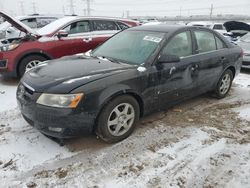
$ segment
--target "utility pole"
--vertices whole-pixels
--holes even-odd
[[[182,7],[180,5],[180,15],[179,15],[181,19],[182,13]]]
[[[0,0],[0,10],[4,10],[4,7],[2,1]]]
[[[74,15],[75,13],[74,7],[75,7],[73,0],[70,0],[70,5],[69,3],[70,10],[70,14]]]
[[[91,16],[91,10],[92,12],[91,5],[92,0],[83,0],[84,3],[86,1],[87,8],[85,9],[84,10],[85,15],[87,12],[87,16]]]
[[[130,11],[128,10],[127,9],[126,14],[127,18],[131,17],[130,16]]]
[[[63,15],[66,15],[65,8],[63,4],[62,6],[62,11]]]
[[[213,8],[213,4],[211,4],[210,11],[210,21],[212,18],[213,12],[214,6]]]
[[[24,5],[24,1],[19,1],[21,12],[22,15],[25,15]]]
[[[37,12],[37,6],[35,2],[32,2],[33,15],[34,14],[38,13]]]

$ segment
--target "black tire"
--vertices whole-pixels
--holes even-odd
[[[227,70],[223,73],[216,86],[216,88],[213,94],[213,96],[219,99],[221,99],[225,97],[226,97],[230,90],[232,85],[233,79],[233,75],[232,71],[228,69],[229,70]],[[225,91],[222,91],[221,86],[222,88],[223,81],[227,75],[230,80],[229,82],[229,86],[226,90],[225,88]]]
[[[113,143],[118,142],[128,137],[133,131],[136,125],[136,122],[139,120],[140,112],[139,104],[135,98],[129,95],[123,95],[115,98],[108,103],[106,105],[102,110],[97,120],[97,126],[95,131],[97,135],[98,136],[103,140],[108,143]],[[121,127],[120,130],[125,131],[124,134],[120,135],[113,135],[111,130],[112,126],[108,127],[108,123],[114,112],[116,116],[116,112],[112,111],[118,107],[123,111],[123,105],[127,105],[126,104],[132,105],[129,108],[128,113],[130,109],[130,113],[134,112],[134,119],[133,123],[131,122],[129,123],[133,124],[128,128]],[[130,120],[125,120],[122,122],[126,122],[126,126]],[[117,118],[117,119],[121,118],[122,114]],[[115,130],[118,125],[118,123],[115,127]],[[131,109],[133,108],[134,110]]]
[[[26,71],[26,67],[29,62],[34,61],[38,61],[42,62],[48,60],[48,59],[40,55],[32,55],[28,56],[22,59],[18,66],[18,76],[21,77],[23,76]]]

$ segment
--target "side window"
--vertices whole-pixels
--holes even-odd
[[[192,43],[191,34],[188,30],[187,32],[183,32],[176,35],[172,38],[164,48],[162,52],[163,54],[170,55],[175,55],[179,57],[185,57],[191,55],[192,55]]]
[[[119,30],[118,26],[114,23],[116,22],[111,21],[99,20],[95,20],[94,22],[93,20],[94,30],[98,31],[107,30]]]
[[[90,32],[90,26],[89,21],[81,21],[79,22],[75,22],[64,28],[64,30],[65,30],[70,34],[74,34],[81,33]]]
[[[37,18],[37,28],[41,28],[56,20],[58,18]]]
[[[217,37],[215,37],[216,39],[217,49],[221,49],[226,48],[225,44],[221,41],[222,40]]]
[[[213,29],[218,30],[223,30],[224,29],[222,24],[215,24],[213,28]]]
[[[129,26],[123,23],[119,22],[117,22],[117,23],[121,30],[124,30],[129,28]]]
[[[31,28],[37,28],[37,23],[36,18],[31,18],[27,19],[20,21]]]
[[[207,52],[216,50],[216,44],[214,35],[212,33],[205,31],[194,31],[194,32],[197,42],[199,53]]]

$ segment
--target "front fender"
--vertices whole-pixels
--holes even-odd
[[[108,88],[107,88],[101,92],[98,98],[98,107],[97,114],[99,114],[105,105],[111,100],[116,97],[120,95],[127,94],[129,94],[135,96],[138,101],[138,98],[140,98],[140,101],[137,102],[142,103],[143,103],[142,98],[142,96],[137,92],[131,88],[127,85],[123,84],[118,84],[120,85],[115,85]]]

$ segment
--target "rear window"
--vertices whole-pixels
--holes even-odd
[[[129,26],[123,23],[119,22],[117,22],[117,23],[121,30],[125,30],[125,29],[129,28]]]
[[[212,33],[205,31],[194,31],[195,36],[197,41],[198,49],[199,53],[202,53],[216,50],[217,49],[216,47],[216,43],[214,35]]]
[[[223,30],[224,29],[222,24],[215,24],[213,28],[213,29],[218,30]]]
[[[37,28],[41,28],[58,19],[56,18],[37,18]]]
[[[107,30],[119,30],[118,26],[114,23],[116,22],[111,21],[101,20],[95,20],[93,21],[94,29],[94,30],[98,31]]]

